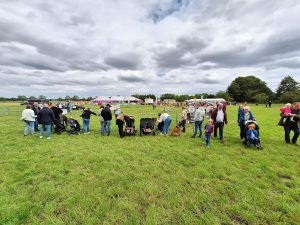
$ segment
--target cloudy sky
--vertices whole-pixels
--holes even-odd
[[[290,74],[300,81],[300,0],[146,0],[0,0],[0,96],[35,95],[43,94],[49,97],[72,95],[87,96],[144,93],[152,93],[159,94],[168,92],[182,94],[186,93],[191,94],[204,92],[213,93],[225,89],[236,76],[255,75],[266,81],[274,91],[282,77]]]

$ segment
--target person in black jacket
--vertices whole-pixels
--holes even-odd
[[[51,126],[55,119],[54,113],[53,112],[49,107],[48,103],[44,103],[43,106],[43,107],[38,113],[38,120],[41,125],[42,123],[42,127],[40,133],[40,138],[43,138],[44,132],[46,129],[47,131],[47,139],[51,139]]]
[[[35,116],[36,114],[36,119],[34,123],[34,129],[35,131],[39,131],[38,126],[38,121],[37,116],[39,111],[41,110],[38,104],[38,102],[34,102],[32,106],[32,111],[33,109]]]
[[[298,102],[294,103],[290,114],[287,116],[286,117],[283,113],[282,116],[286,118],[286,121],[284,125],[285,136],[285,140],[286,144],[291,144],[290,135],[291,131],[295,132],[294,133],[292,140],[292,144],[299,146],[297,143],[297,139],[298,139],[300,133],[298,124],[300,119],[300,103],[296,103]],[[293,119],[290,118],[294,117],[293,118]]]
[[[53,112],[56,120],[57,120],[61,121],[60,116],[63,112],[62,109],[58,108],[54,103],[52,103],[50,108]]]
[[[90,134],[90,118],[91,114],[98,116],[97,115],[97,114],[93,112],[92,111],[90,108],[87,108],[87,109],[83,111],[82,115],[81,115],[83,123],[83,130],[84,134]]]
[[[111,107],[108,103],[105,108],[101,111],[101,116],[102,116],[104,121],[103,124],[101,131],[101,135],[104,136],[106,132],[109,137],[110,133],[110,127],[112,118],[112,114],[110,108]]]

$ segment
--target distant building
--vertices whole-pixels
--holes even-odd
[[[150,98],[145,98],[144,102],[146,103],[144,104],[153,104],[154,103],[154,99]]]
[[[101,105],[108,104],[127,104],[125,103],[131,104],[136,103],[134,104],[139,104],[143,102],[143,101],[135,97],[131,96],[100,96],[92,100],[92,104],[103,104]]]

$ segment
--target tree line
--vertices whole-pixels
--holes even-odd
[[[238,77],[231,82],[226,91],[219,91],[215,94],[204,93],[200,93],[192,95],[184,94],[180,95],[169,93],[162,94],[160,97],[161,101],[168,99],[174,99],[178,102],[182,102],[186,100],[197,98],[197,99],[204,98],[223,98],[228,101],[246,102],[259,103],[264,103],[268,101],[274,101],[283,103],[300,101],[300,83],[295,80],[292,76],[287,76],[282,79],[277,88],[276,92],[272,92],[272,91],[267,85],[267,83],[258,78],[254,76],[247,76],[245,77]],[[22,95],[15,98],[10,98],[0,97],[0,101],[25,101],[29,99],[47,99],[45,95],[27,97]],[[97,97],[88,97],[70,96],[66,95],[68,96],[55,98],[55,100],[60,101],[90,101]],[[131,95],[142,100],[149,98],[156,99],[156,94],[135,94]]]

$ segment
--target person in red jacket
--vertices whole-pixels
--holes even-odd
[[[214,122],[214,137],[217,137],[217,131],[219,128],[219,134],[221,142],[224,142],[223,132],[224,128],[224,124],[226,124],[228,123],[227,118],[227,114],[222,103],[219,103],[217,108],[212,111],[211,118]]]

